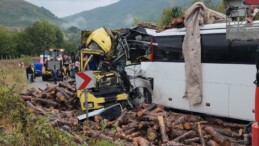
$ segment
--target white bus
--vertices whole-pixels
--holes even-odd
[[[153,85],[147,85],[139,82],[136,86],[144,87],[149,91],[152,96],[152,102],[176,109],[184,110],[218,116],[244,120],[254,121],[254,109],[255,87],[254,83],[256,74],[255,57],[256,50],[259,45],[259,42],[255,43],[249,42],[234,42],[230,43],[226,42],[226,23],[220,24],[211,24],[201,27],[201,36],[202,88],[202,103],[193,106],[188,99],[183,98],[185,91],[185,65],[182,50],[182,44],[186,30],[185,28],[175,29],[169,29],[159,33],[154,30],[148,29],[141,29],[142,34],[145,34],[152,37],[152,38],[158,45],[153,48],[151,61],[144,61],[137,65],[131,65],[126,68],[128,75],[132,77],[141,76],[145,78],[152,78]],[[137,83],[132,79],[132,85]]]

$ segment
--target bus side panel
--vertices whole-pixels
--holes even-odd
[[[145,73],[144,76],[154,78],[153,100],[154,103],[161,104],[165,106],[184,110],[190,110],[190,107],[189,102],[187,99],[183,98],[184,94],[185,84],[184,63],[161,62],[143,62],[142,61],[141,66],[142,73]]]
[[[202,102],[201,104],[193,105],[191,107],[191,111],[193,111],[208,114],[217,116],[228,117],[228,86],[224,84],[210,83],[203,82],[202,87],[203,85],[202,94]]]
[[[222,64],[217,64],[207,63],[202,64],[203,92],[203,99],[201,104],[195,105],[190,105],[189,101],[183,97],[185,89],[185,78],[184,63],[164,62],[142,62],[141,67],[141,71],[143,76],[148,77],[153,77],[154,79],[153,101],[156,103],[161,104],[168,107],[185,110],[198,112],[208,114],[225,117],[236,118],[246,120],[254,120],[252,110],[254,102],[254,87],[252,82],[254,78],[255,68],[254,70],[254,65]]]
[[[229,98],[229,117],[231,117],[237,119],[241,119],[245,120],[254,121],[254,116],[255,116],[253,112],[254,106],[254,101],[255,87],[242,86],[234,85],[230,85],[229,89],[230,93]]]

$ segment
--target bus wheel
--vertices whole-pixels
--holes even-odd
[[[146,103],[148,104],[152,103],[152,96],[148,89],[144,88],[135,88],[132,93],[131,95],[133,104],[135,106],[137,106],[142,103]]]

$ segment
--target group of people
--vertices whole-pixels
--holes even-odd
[[[70,76],[70,72],[69,68],[68,68],[64,65],[61,70],[61,79],[62,81],[67,80]],[[59,71],[56,67],[56,65],[54,65],[54,67],[51,71],[52,76],[55,84],[56,84],[59,79]]]

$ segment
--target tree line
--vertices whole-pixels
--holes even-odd
[[[50,48],[65,48],[65,53],[70,54],[75,51],[76,51],[78,43],[77,45],[76,42],[75,42],[67,40],[64,39],[64,34],[65,34],[61,29],[56,26],[51,24],[44,20],[42,21],[38,21],[27,27],[22,31],[20,32],[11,32],[9,31],[5,28],[0,26],[0,56],[17,56],[26,55],[33,56],[41,54],[46,50]]]

